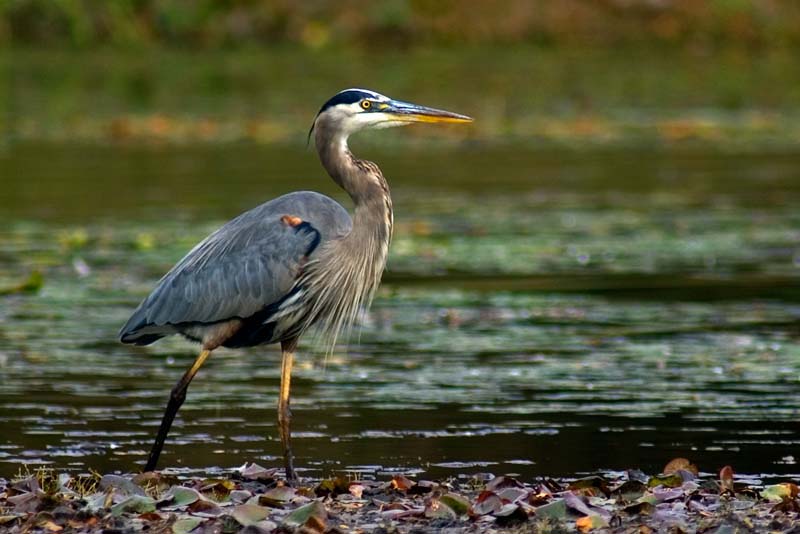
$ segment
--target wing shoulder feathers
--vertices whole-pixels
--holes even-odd
[[[173,332],[170,326],[185,323],[212,323],[233,318],[246,318],[279,301],[289,293],[304,263],[323,242],[343,237],[352,229],[352,222],[346,210],[332,199],[318,193],[306,191],[288,194],[268,202],[244,213],[227,223],[198,244],[163,277],[153,291],[140,305],[120,332],[122,342],[147,343]]]

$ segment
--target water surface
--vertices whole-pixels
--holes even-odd
[[[747,155],[643,152],[538,152],[516,146],[354,145],[357,152],[380,163],[393,188],[397,228],[384,285],[357,336],[326,359],[310,340],[303,345],[293,383],[297,463],[316,476],[344,470],[384,473],[398,471],[438,476],[483,472],[560,476],[636,467],[654,473],[674,456],[688,456],[707,472],[729,463],[742,472],[777,476],[795,474],[800,440],[800,155],[773,153]],[[69,470],[129,471],[141,468],[171,387],[195,357],[196,346],[174,337],[142,349],[118,344],[116,331],[161,275],[197,241],[238,212],[286,191],[313,188],[347,201],[323,173],[312,151],[293,146],[103,147],[24,144],[0,155],[3,183],[0,193],[0,287],[13,286],[38,269],[45,277],[39,294],[0,297],[0,477],[14,474],[22,463],[46,463]],[[248,461],[280,466],[274,407],[278,389],[279,355],[274,347],[216,351],[193,383],[169,439],[161,465],[203,470],[234,467]]]

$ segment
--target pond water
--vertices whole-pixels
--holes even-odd
[[[800,474],[800,226],[800,155],[773,153],[747,155],[643,152],[542,152],[516,146],[452,145],[356,145],[355,152],[380,163],[393,189],[397,223],[388,272],[372,310],[351,342],[326,358],[311,339],[302,344],[293,385],[295,452],[303,473],[318,476],[344,471],[384,474],[398,471],[438,478],[479,472],[568,477],[590,472],[636,468],[655,473],[674,456],[686,456],[710,473],[729,463],[738,471],[776,478]],[[197,241],[235,214],[283,192],[311,188],[345,199],[324,174],[312,150],[293,146],[107,147],[22,144],[0,154],[0,288],[14,287],[38,269],[45,279],[41,292],[0,296],[0,476],[13,476],[23,463],[48,464],[67,470],[129,471],[141,469],[171,387],[195,357],[196,346],[174,337],[144,348],[121,345],[115,339],[120,326],[161,275]],[[278,390],[279,355],[274,346],[247,350],[217,350],[194,381],[166,445],[161,465],[201,471],[232,468],[252,460],[268,467],[281,465],[274,410]]]

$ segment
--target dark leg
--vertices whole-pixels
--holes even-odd
[[[156,469],[157,463],[165,441],[178,410],[185,400],[188,386],[200,368],[211,353],[211,351],[203,349],[193,364],[176,384],[172,390],[170,396],[157,436],[150,452],[146,466],[144,471],[152,471]]]
[[[296,339],[281,341],[282,357],[281,376],[280,391],[278,405],[278,428],[284,454],[285,477],[289,480],[296,480],[296,476],[293,465],[293,456],[291,448],[291,433],[290,429],[291,415],[291,411],[289,406],[290,396],[291,374],[293,364],[294,352],[297,341]]]

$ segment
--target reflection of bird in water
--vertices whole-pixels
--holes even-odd
[[[393,214],[388,185],[379,168],[372,162],[357,159],[348,149],[348,136],[363,129],[391,127],[418,122],[471,122],[471,117],[394,100],[369,90],[351,89],[340,92],[323,105],[311,128],[321,162],[335,182],[349,194],[355,206],[352,218],[340,204],[325,195],[307,191],[290,193],[263,204],[236,217],[198,244],[163,277],[154,290],[139,306],[120,332],[121,342],[146,345],[176,332],[202,344],[202,351],[172,391],[145,470],[154,470],[174,417],[184,400],[189,383],[213,350],[219,347],[243,347],[280,342],[282,351],[281,381],[278,408],[279,431],[284,451],[286,478],[295,478],[290,440],[289,394],[293,356],[299,336],[312,324],[318,324],[334,344],[338,334],[350,328],[359,312],[369,306],[384,269],[392,232]]]

